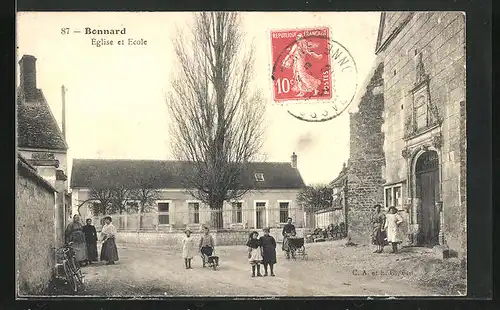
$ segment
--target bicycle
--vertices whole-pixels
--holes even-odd
[[[64,271],[65,278],[73,293],[77,293],[80,286],[84,285],[84,277],[81,270],[80,266],[76,263],[75,258],[75,254],[72,248],[70,247],[74,242],[70,242],[57,250],[57,254],[59,255],[61,262],[56,264],[56,270],[59,270],[59,267],[62,266]]]

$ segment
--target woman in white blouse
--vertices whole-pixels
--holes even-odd
[[[104,217],[105,224],[102,229],[101,234],[102,239],[103,243],[101,250],[100,261],[106,261],[107,266],[113,264],[119,260],[118,253],[115,241],[115,237],[117,233],[116,227],[112,224],[112,220],[110,216]]]

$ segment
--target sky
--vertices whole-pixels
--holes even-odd
[[[17,52],[18,60],[25,53],[37,57],[37,87],[42,90],[60,126],[62,118],[61,85],[66,86],[66,130],[69,164],[72,158],[144,159],[173,159],[169,142],[165,93],[169,86],[169,76],[172,72],[173,53],[171,41],[178,28],[183,29],[193,13],[182,12],[24,12],[17,15]],[[273,103],[271,73],[271,52],[269,31],[293,28],[326,26],[330,28],[332,38],[347,48],[356,62],[361,89],[362,82],[371,70],[375,57],[374,53],[380,14],[375,12],[247,12],[242,14],[243,19],[242,26],[246,42],[254,41],[255,47],[255,63],[253,83],[261,89],[266,103],[266,127],[265,140],[262,152],[268,161],[289,161],[293,151],[298,155],[298,168],[306,184],[317,184],[330,182],[337,176],[349,155],[349,115],[347,110],[333,120],[321,123],[304,122],[289,115],[284,107]],[[113,36],[85,35],[85,27],[96,28],[127,28],[123,39],[147,40],[147,45],[118,46]],[[98,47],[92,44],[92,38],[114,39],[115,45]],[[62,28],[69,28],[69,34],[62,34]],[[72,33],[79,29],[82,33]]]

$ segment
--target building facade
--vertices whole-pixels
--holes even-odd
[[[347,180],[347,172],[348,170],[345,162],[342,169],[339,174],[330,184],[332,191],[332,206],[329,208],[321,210],[315,212],[315,228],[327,228],[330,224],[337,225],[344,223],[347,230],[348,219],[347,214],[348,203]]]
[[[377,80],[380,91],[367,90],[366,98],[371,97],[371,101],[362,99],[359,105],[359,112],[351,117],[362,121],[354,125],[359,128],[351,132],[351,139],[358,139],[360,128],[370,126],[382,139],[377,141],[365,139],[358,151],[379,149],[378,155],[370,172],[375,175],[377,182],[383,182],[378,191],[367,193],[371,202],[378,202],[386,207],[395,206],[408,215],[408,231],[410,244],[430,246],[445,244],[462,255],[466,255],[466,165],[465,96],[466,92],[465,15],[459,12],[386,12],[381,14],[376,50],[379,72],[372,77]],[[372,109],[378,111],[360,118],[363,112]]]
[[[24,54],[19,62],[20,70],[20,84],[17,90],[17,150],[36,170],[38,174],[57,190],[57,201],[54,212],[55,216],[54,222],[56,239],[59,245],[63,242],[63,232],[67,216],[71,208],[71,200],[68,192],[67,171],[67,153],[68,147],[66,143],[64,133],[59,127],[41,89],[37,88],[36,77],[36,57]]]
[[[135,212],[127,212],[112,216],[119,219],[117,226],[124,230],[175,231],[187,228],[198,230],[205,225],[215,229],[260,229],[266,227],[282,227],[286,222],[288,217],[292,217],[297,227],[304,227],[304,212],[302,207],[297,204],[296,197],[305,184],[296,166],[297,156],[293,155],[291,163],[284,162],[276,163],[249,163],[245,177],[249,189],[239,200],[224,202],[222,210],[212,211],[209,206],[195,199],[182,184],[182,175],[187,172],[189,163],[173,161],[74,159],[73,164],[71,183],[74,212],[78,212],[85,217],[92,217],[91,204],[100,203],[91,193],[93,188],[102,188],[108,186],[131,188],[138,183],[147,183],[156,193],[154,201],[149,209],[140,215]],[[138,203],[132,196],[126,199],[129,204]],[[139,180],[150,180],[145,182]],[[215,223],[214,217],[218,219]]]

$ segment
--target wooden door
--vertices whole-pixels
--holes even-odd
[[[425,245],[432,246],[439,243],[439,212],[435,206],[439,196],[439,168],[437,164],[437,154],[424,154],[421,164],[417,163],[416,180],[417,197],[420,201],[420,209],[419,224],[423,239],[422,241]],[[436,153],[434,152],[427,152],[430,153]]]

